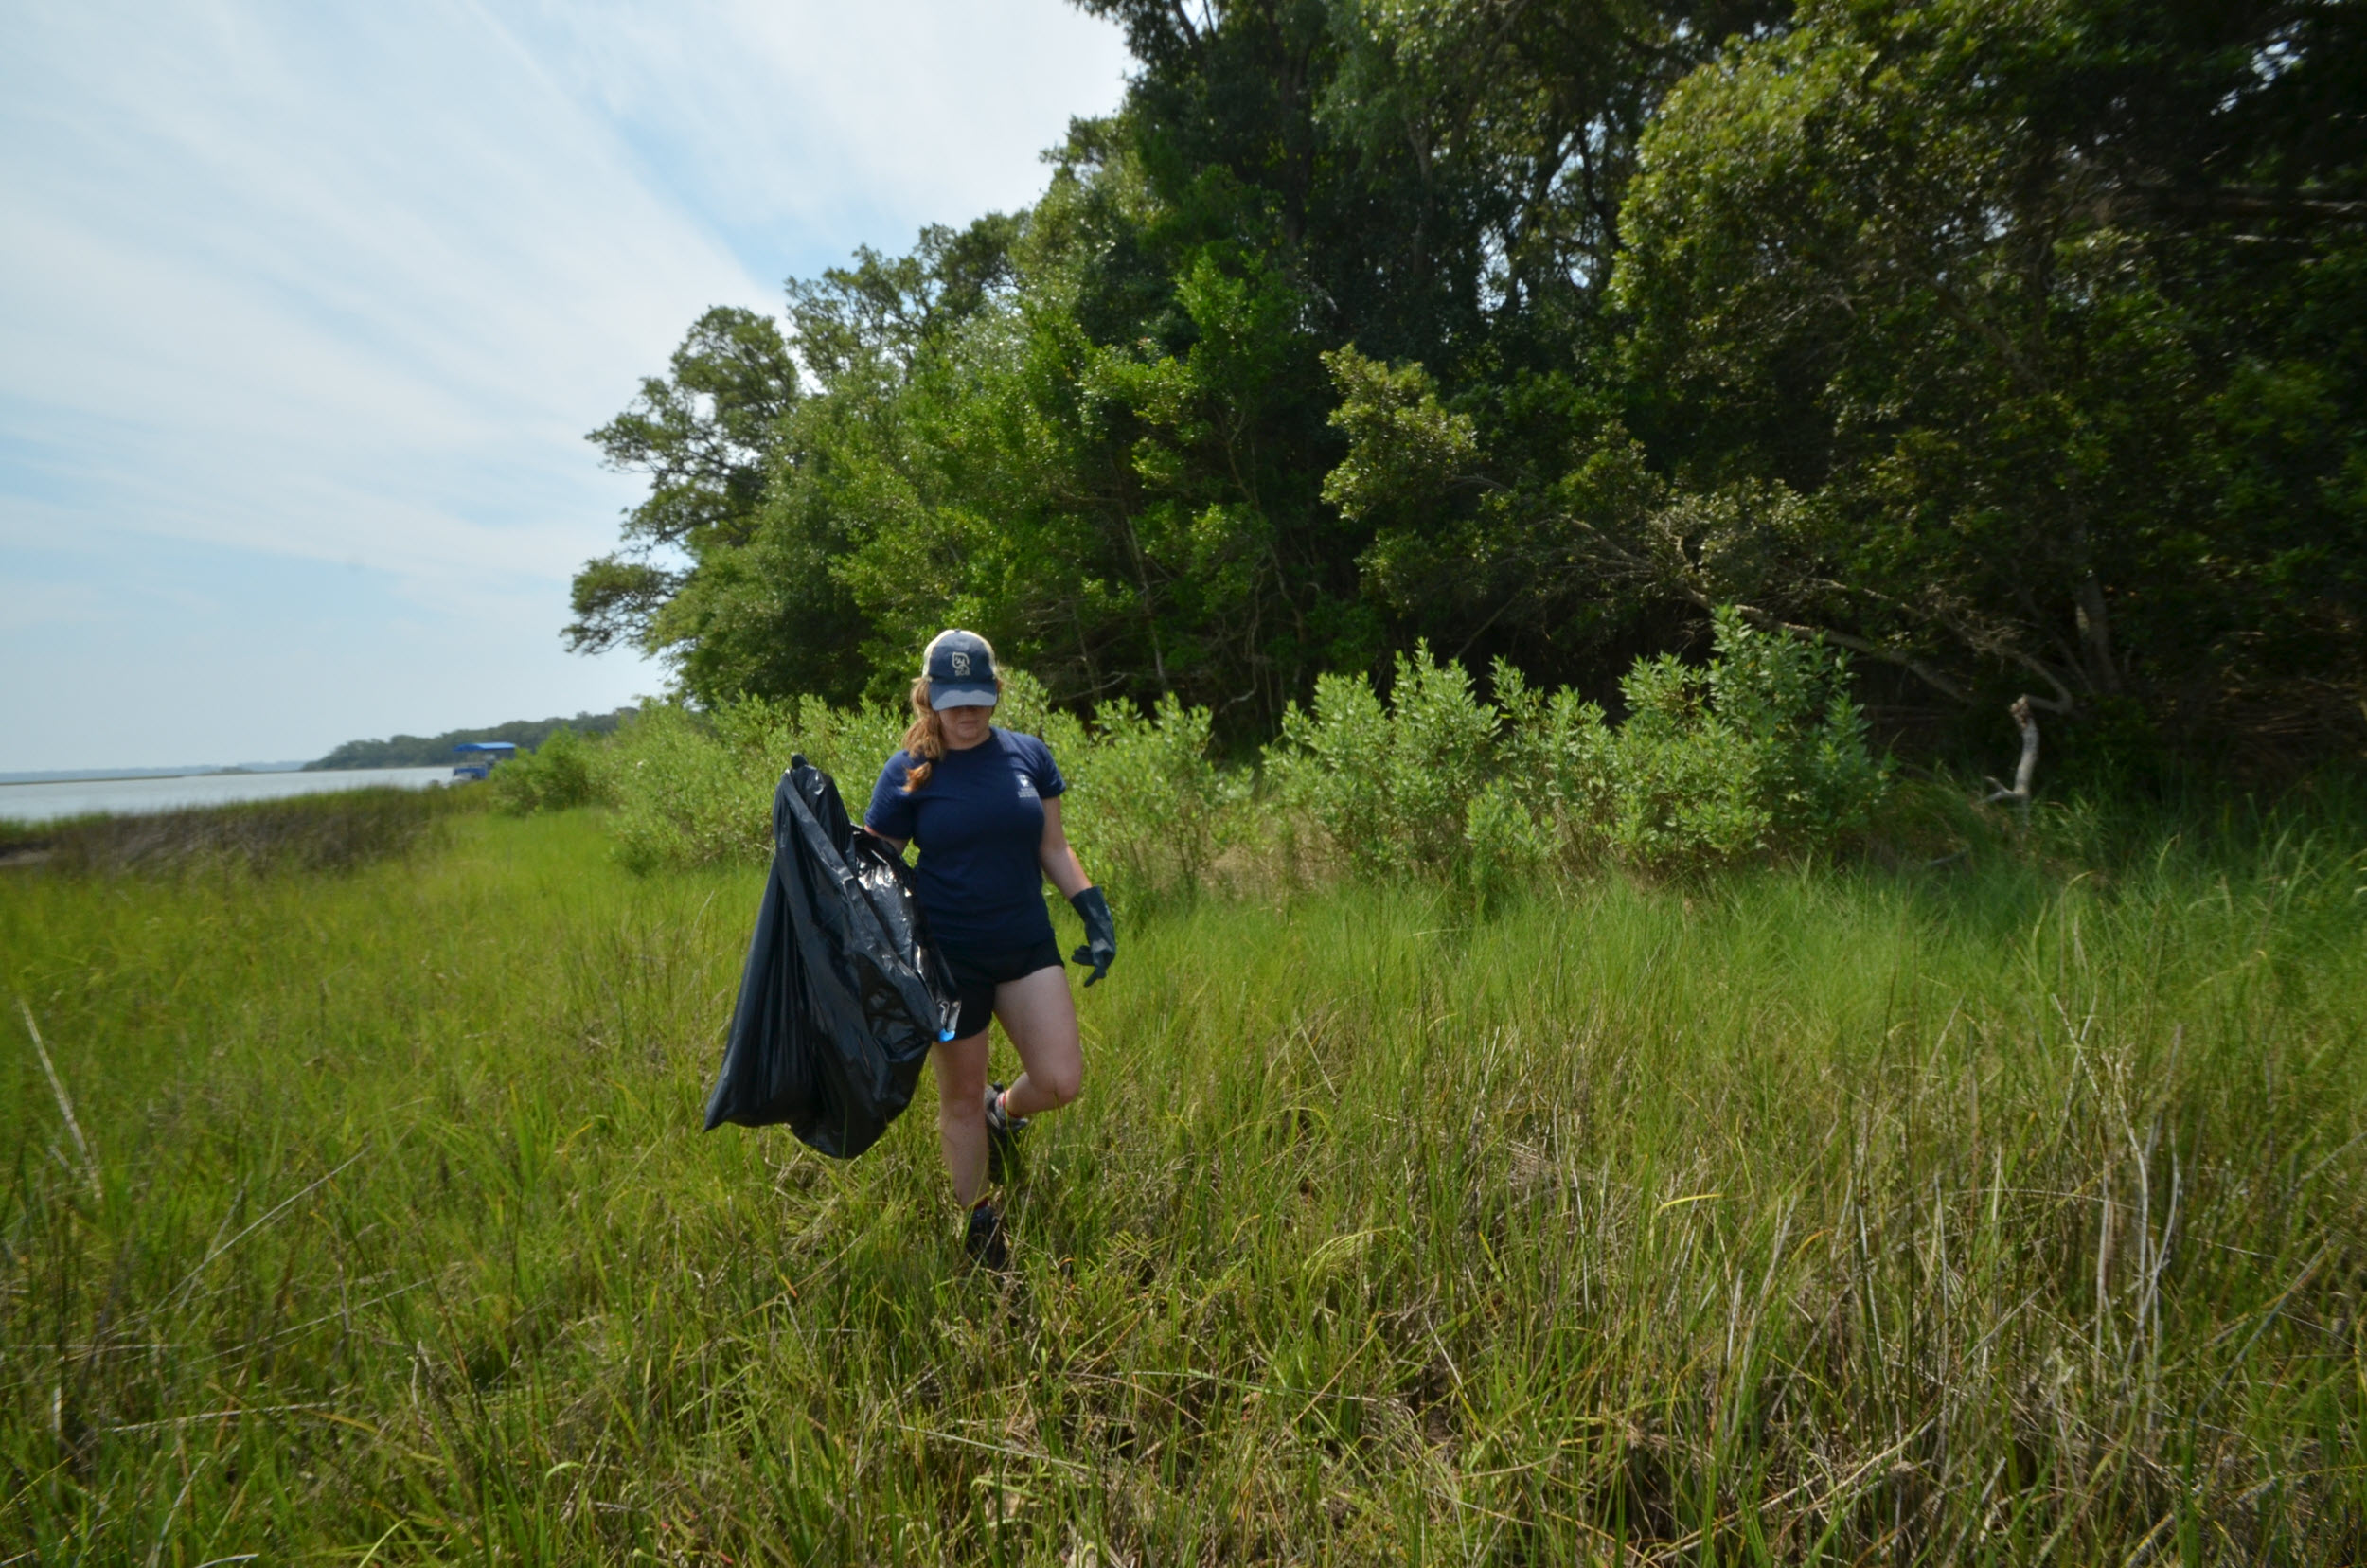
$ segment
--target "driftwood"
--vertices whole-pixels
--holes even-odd
[[[2008,708],[2021,734],[2021,749],[2013,785],[2009,788],[1992,776],[1987,781],[1994,789],[1984,803],[2013,802],[2025,822],[2034,791],[2035,773],[2039,752],[2039,732],[2031,697],[2023,694]]]

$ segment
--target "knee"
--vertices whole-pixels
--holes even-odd
[[[1051,1101],[1054,1107],[1065,1106],[1078,1097],[1082,1085],[1082,1061],[1062,1064],[1049,1072],[1040,1076],[1030,1071],[1030,1082]]]
[[[983,1102],[987,1080],[983,1063],[973,1067],[952,1067],[940,1060],[935,1074],[941,1117],[955,1120],[983,1117]]]

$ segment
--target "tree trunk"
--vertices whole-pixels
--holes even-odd
[[[2084,574],[2077,597],[2077,621],[2091,670],[2091,681],[2095,690],[2110,696],[2121,693],[2121,680],[2112,643],[2109,610],[2093,572]]]
[[[2009,788],[1993,777],[1987,779],[1994,789],[1984,803],[2010,801],[2016,804],[2020,821],[2026,828],[2035,781],[2035,773],[2039,752],[2039,733],[2031,698],[2023,694],[2009,706],[2009,713],[2021,732],[2021,749],[2013,785]]]

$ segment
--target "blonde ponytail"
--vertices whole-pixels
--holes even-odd
[[[929,700],[929,682],[925,673],[913,683],[910,699],[915,717],[903,737],[902,747],[916,761],[909,771],[900,792],[910,794],[926,785],[946,750],[941,723]]]

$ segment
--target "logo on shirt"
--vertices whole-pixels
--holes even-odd
[[[1039,798],[1039,793],[1031,776],[1023,772],[1018,775],[1019,784],[1018,794],[1023,798]]]

